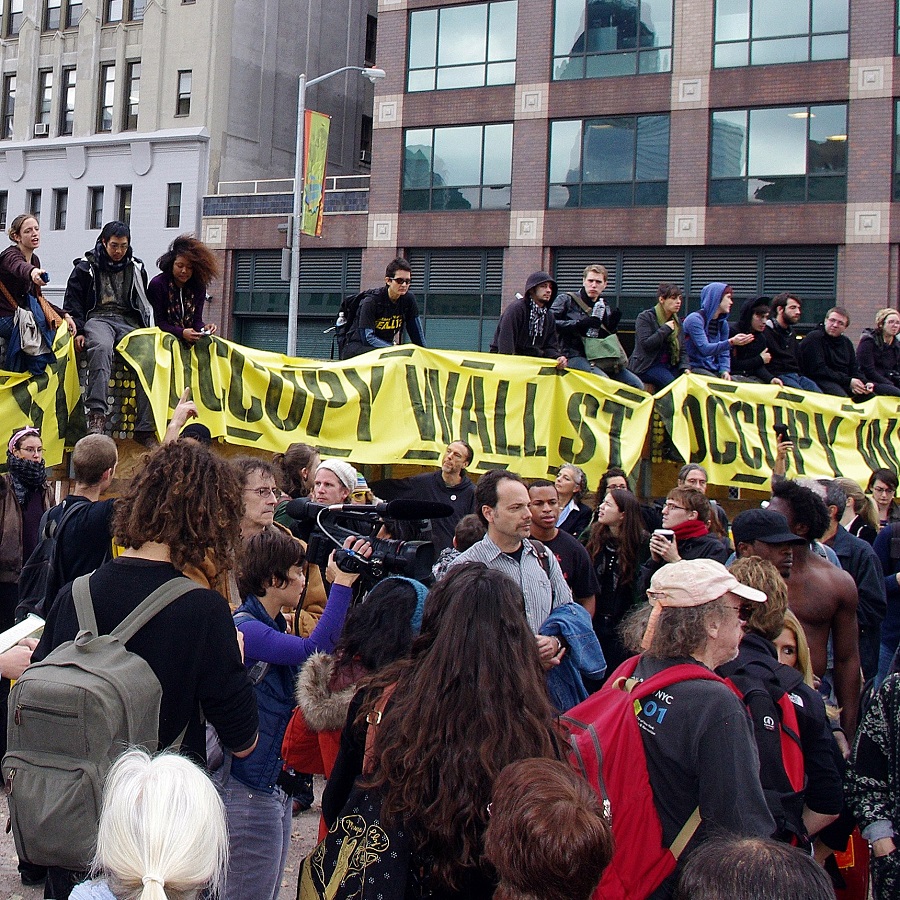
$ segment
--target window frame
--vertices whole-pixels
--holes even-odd
[[[88,191],[87,216],[87,230],[94,230],[103,228],[104,192],[104,186],[89,186]]]
[[[37,88],[34,125],[46,125],[48,129],[48,135],[52,119],[53,89],[54,74],[53,69],[39,69],[37,75]]]
[[[95,124],[97,133],[111,133],[115,125],[115,100],[116,62],[105,62],[100,64],[100,71],[98,81],[98,102],[97,115]],[[108,117],[108,127],[103,126]]]
[[[550,120],[548,127],[548,157],[546,209],[657,208],[668,205],[668,188],[671,158],[671,113],[650,113],[644,115],[598,116],[583,118]],[[633,123],[633,137],[631,157],[631,179],[603,181],[585,178],[585,144],[589,127],[614,127],[613,122]],[[575,122],[581,122],[578,182],[560,182],[552,180],[554,126],[561,126]],[[665,178],[638,178],[638,164],[640,153],[641,126],[642,120],[647,124],[654,119],[665,120],[666,130]],[[630,185],[630,202],[583,202],[586,186],[599,189],[605,186]],[[577,184],[578,202],[560,204],[553,201],[554,187],[570,191]],[[640,185],[664,185],[664,197],[653,198],[649,189],[640,190]],[[638,202],[640,193],[644,193],[650,202]]]
[[[183,184],[179,182],[167,184],[167,194],[165,224],[165,228],[180,228],[181,224],[181,217]]]
[[[675,39],[674,24],[675,0],[670,0],[671,18],[669,24],[669,43],[646,47],[640,47],[642,15],[642,4],[646,0],[636,0],[636,28],[633,47],[610,50],[586,50],[576,53],[556,53],[556,36],[560,23],[558,15],[563,3],[574,3],[576,0],[554,0],[552,29],[551,64],[550,80],[554,82],[613,77],[629,77],[648,74],[671,74]],[[625,71],[623,67],[616,71],[588,71],[590,59],[613,61],[616,57],[624,58],[632,53],[634,57],[634,71]],[[668,51],[668,64],[664,67],[642,70],[642,57],[648,57],[652,54],[658,54]],[[572,65],[573,60],[580,60],[580,74],[573,69],[571,75],[562,76],[563,67]],[[583,0],[581,22],[588,23],[588,4],[591,0]],[[577,37],[586,43],[589,39],[588,32],[593,29],[584,28]]]
[[[518,0],[485,0],[479,3],[459,4],[431,8],[410,10],[407,43],[406,89],[408,93],[465,89],[514,84],[516,68],[516,36],[513,36],[512,55],[491,58],[490,51],[491,19],[492,13],[499,4],[512,2],[516,12],[516,35],[518,31]],[[441,18],[462,8],[470,12],[485,7],[483,50],[480,59],[457,63],[441,64]],[[435,33],[434,66],[413,66],[409,63],[412,58],[411,47],[414,35],[414,17],[436,14]],[[484,72],[480,83],[440,86],[440,74],[475,68],[480,66]],[[490,80],[491,66],[511,66],[511,75],[500,80]],[[417,74],[432,73],[431,87],[413,87],[413,79]]]
[[[63,19],[63,0],[44,0],[42,22],[42,31],[46,33],[60,30]],[[53,11],[55,11],[55,24],[50,20],[53,16]]]
[[[130,224],[130,218],[133,201],[133,185],[116,185],[116,219],[126,224]]]
[[[141,68],[141,59],[125,61],[125,88],[123,96],[121,131],[133,131],[138,129],[140,93]],[[132,100],[135,83],[137,87],[137,100]],[[135,78],[135,69],[137,73]]]
[[[178,70],[176,84],[176,94],[175,117],[185,117],[190,115],[192,92],[192,74],[193,70]],[[187,82],[187,91],[184,90],[185,79]]]
[[[60,74],[59,109],[57,126],[59,136],[73,135],[75,108],[75,93],[77,81],[77,67],[62,67]]]
[[[29,214],[35,216],[38,220],[40,219],[42,203],[42,188],[34,188],[26,190],[26,209]]]
[[[9,73],[4,75],[3,79],[2,112],[3,123],[0,132],[3,140],[8,140],[12,139],[14,135],[15,113],[15,103],[17,83],[17,73]]]
[[[709,159],[707,173],[707,206],[744,206],[749,204],[846,203],[849,149],[847,132],[849,108],[845,101],[833,103],[787,104],[710,110],[709,145]],[[784,110],[787,116],[802,119],[806,122],[804,173],[772,174],[749,174],[751,162],[752,112]],[[844,144],[844,172],[810,171],[811,123],[815,116],[814,110],[843,107],[845,133],[835,136],[836,141]],[[713,176],[716,151],[715,143],[716,135],[722,133],[715,128],[716,115],[746,113],[742,149],[743,176]],[[791,187],[789,179],[803,179],[803,198],[792,197],[767,199],[759,193],[771,185]],[[842,179],[843,189],[839,196],[811,196],[811,178],[814,186],[824,187],[828,180],[838,184]],[[728,193],[727,181],[735,188],[734,196],[742,199],[723,199]],[[750,198],[750,185],[753,181],[764,182]],[[798,110],[806,114],[791,113],[787,110]],[[833,139],[829,135],[824,144]],[[738,191],[739,183],[744,186]]]
[[[69,193],[68,188],[57,188],[53,190],[53,222],[54,226],[53,230],[62,231],[66,230],[67,223],[68,203],[68,199]]]
[[[849,0],[847,0],[847,29],[842,31],[828,30],[814,31],[815,7],[816,2],[828,2],[828,0],[810,0],[807,27],[807,32],[794,32],[756,37],[752,34],[754,22],[753,4],[760,0],[746,0],[748,7],[748,31],[746,39],[715,40],[719,17],[719,4],[723,0],[715,0],[713,12],[713,29],[712,66],[713,70],[760,66],[790,64],[849,58]],[[754,63],[754,44],[760,49],[777,41],[797,41],[803,38],[807,40],[806,54],[804,59],[786,59],[780,60],[764,59]],[[815,38],[835,37],[844,34],[847,38],[846,49],[843,56],[814,56],[813,47]],[[746,43],[746,62],[739,62],[722,64],[717,61],[719,47],[737,47]]]

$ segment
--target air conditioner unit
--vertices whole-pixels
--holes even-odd
[[[366,164],[371,164],[371,150],[360,150],[360,162]]]
[[[43,123],[35,123],[33,133],[35,137],[42,136],[49,136],[49,124]]]

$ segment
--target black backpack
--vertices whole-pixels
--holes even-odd
[[[22,621],[30,612],[45,619],[50,606],[62,584],[59,563],[58,539],[64,526],[79,507],[88,500],[79,500],[66,507],[59,518],[50,515],[59,508],[55,506],[45,512],[39,527],[39,542],[23,566],[18,583],[18,603],[15,613],[16,621]]]
[[[363,299],[375,293],[380,289],[369,290],[343,298],[341,302],[335,323],[332,327],[333,335],[331,358],[335,359],[335,349],[337,349],[338,358],[342,360],[345,347],[349,344],[354,333],[360,305]]]

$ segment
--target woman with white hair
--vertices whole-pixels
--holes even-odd
[[[585,472],[577,466],[567,463],[559,468],[555,483],[559,499],[560,515],[556,523],[558,528],[578,538],[590,524],[592,513],[591,508],[582,502],[582,498],[587,489],[587,478]]]
[[[190,900],[206,888],[208,895],[217,896],[226,871],[228,842],[223,804],[216,790],[204,772],[184,757],[170,752],[151,757],[144,750],[135,748],[123,753],[110,770],[105,786],[96,853],[92,868],[93,879],[76,886],[69,897],[75,900]]]

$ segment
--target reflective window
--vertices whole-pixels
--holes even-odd
[[[126,63],[126,94],[124,99],[123,118],[123,130],[136,130],[138,126],[138,119],[141,72],[141,61],[133,61]]]
[[[560,80],[627,75],[671,71],[673,19],[673,0],[556,0],[554,24],[554,46],[553,79]]]
[[[73,133],[75,103],[76,71],[74,67],[61,69],[61,100],[59,114],[59,135],[69,135]]]
[[[178,72],[176,105],[175,116],[184,116],[189,115],[190,111],[192,87],[192,70],[183,70]]]
[[[847,161],[847,107],[843,104],[830,105],[721,111],[712,113],[712,138],[709,198],[711,204],[759,202],[845,202]]]
[[[115,86],[115,63],[101,64],[100,70],[97,127],[97,132],[111,132],[113,123],[113,105]]]
[[[585,207],[618,207],[667,205],[669,150],[669,115],[653,115],[649,116],[607,117],[568,121],[551,122],[548,208]]]
[[[511,164],[513,127],[511,123],[498,124],[408,130],[405,135],[402,205],[403,210],[439,210],[510,209]]]
[[[90,187],[88,196],[89,200],[88,205],[88,220],[87,227],[91,230],[102,228],[103,222],[104,187]]]
[[[848,58],[848,0],[792,0],[788,3],[778,0],[715,0],[714,66],[719,68],[836,59]]]
[[[54,31],[60,29],[61,19],[61,6],[62,0],[46,0],[44,10],[43,31]]]
[[[16,91],[16,75],[5,75],[3,81],[2,112],[2,130],[0,130],[0,138],[5,139],[11,139],[13,135],[14,112]]]
[[[410,13],[409,34],[408,91],[412,92],[506,84],[514,84],[517,22],[517,0],[499,2],[443,7],[439,9],[418,10]]]

